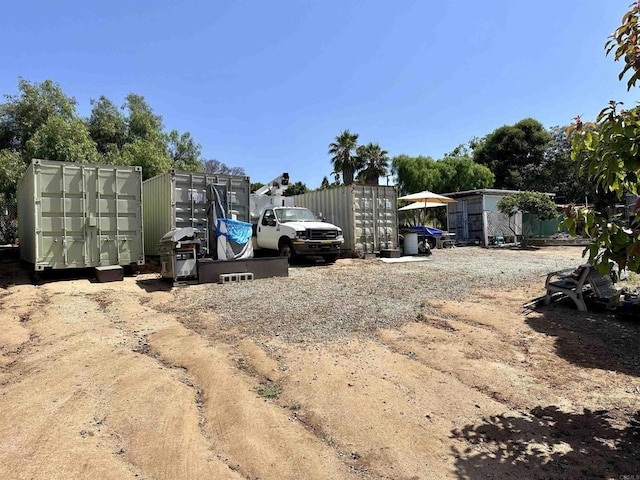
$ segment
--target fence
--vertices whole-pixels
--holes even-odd
[[[519,212],[510,217],[500,212],[494,211],[483,211],[485,230],[485,235],[484,244],[486,245],[490,244],[492,239],[496,237],[502,237],[504,241],[511,243],[515,241],[517,237],[522,235],[522,214]]]
[[[17,235],[17,205],[15,201],[5,200],[0,197],[0,244],[15,244]]]

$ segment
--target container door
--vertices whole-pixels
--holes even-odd
[[[384,249],[394,249],[397,245],[397,238],[395,225],[397,225],[396,210],[396,206],[397,202],[389,196],[390,190],[383,188],[375,187],[377,195],[377,211],[376,213],[378,237],[377,250]]]
[[[208,223],[209,227],[207,232],[204,232],[205,237],[209,240],[207,246],[213,246],[217,244],[217,222],[218,218],[227,218],[228,207],[227,192],[227,186],[223,185],[207,184],[207,207]],[[209,250],[207,253],[211,255],[215,252]]]
[[[204,174],[182,172],[184,173],[177,173],[173,176],[174,186],[174,192],[173,206],[174,212],[173,217],[175,221],[175,228],[180,228],[191,227],[198,230],[197,237],[201,240],[202,248],[206,251],[210,251],[208,240],[208,226],[207,209],[206,178]]]
[[[95,198],[95,210],[90,209],[87,215],[85,225],[89,235],[95,238],[93,257],[93,265],[98,266],[123,265],[131,263],[130,240],[123,222],[129,216],[129,212],[135,212],[129,204],[136,201],[134,197],[126,194],[125,183],[130,180],[130,176],[125,172],[121,172],[116,168],[106,168],[94,167],[93,172],[93,181],[89,182],[93,192],[91,196]]]
[[[37,188],[40,196],[36,201],[39,205],[39,217],[41,222],[38,264],[55,268],[82,267],[86,265],[85,244],[85,235],[83,221],[84,195],[82,184],[82,169],[76,164],[52,163],[43,163],[36,167],[39,184]]]
[[[86,264],[92,266],[100,266],[99,256],[100,249],[98,237],[99,224],[98,207],[98,170],[94,168],[83,168],[83,178],[85,203],[84,210],[84,228],[86,240],[85,242],[86,248]]]

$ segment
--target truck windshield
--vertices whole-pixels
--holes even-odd
[[[304,208],[279,208],[274,211],[280,223],[284,223],[294,221],[316,221],[315,215],[309,210]]]

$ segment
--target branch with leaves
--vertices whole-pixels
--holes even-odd
[[[580,117],[576,117],[574,124],[566,130],[572,144],[572,158],[580,163],[582,173],[601,190],[612,193],[621,202],[628,194],[638,194],[638,182],[640,175],[640,112],[638,107],[627,110],[620,109],[621,102],[612,101],[598,115],[595,122],[583,122]],[[640,228],[635,220],[631,222],[605,211],[597,211],[587,208],[578,210],[570,209],[564,225],[573,235],[582,229],[591,242],[584,252],[589,255],[589,262],[597,266],[603,274],[611,269],[608,261],[612,260],[634,272],[640,272]],[[615,61],[623,60],[625,65],[619,75],[619,80],[631,73],[626,85],[629,91],[640,78],[640,1],[634,1],[622,18],[621,26],[610,36],[605,45],[607,55],[613,52]]]

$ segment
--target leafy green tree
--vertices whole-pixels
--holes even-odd
[[[16,192],[18,183],[24,172],[27,166],[21,156],[16,150],[8,149],[2,149],[0,152],[0,196],[7,200],[15,201]]]
[[[282,195],[285,196],[292,196],[306,193],[309,191],[306,185],[299,181],[292,184],[284,191]]]
[[[253,193],[264,186],[264,184],[260,182],[252,182],[250,185],[250,191]],[[207,172],[210,173],[217,173],[215,172]]]
[[[356,151],[359,158],[359,162],[362,167],[357,176],[358,180],[367,185],[378,185],[380,177],[388,176],[389,162],[388,152],[384,150],[376,143],[368,143],[367,145],[359,146]]]
[[[549,129],[550,140],[544,152],[544,158],[535,181],[531,183],[530,190],[542,191],[556,194],[556,200],[566,203],[584,202],[586,197],[593,202],[595,195],[595,190],[581,173],[578,163],[571,159],[571,144],[566,135],[566,127],[556,126]]]
[[[521,120],[512,126],[502,126],[486,136],[482,141],[477,142],[474,152],[474,159],[476,163],[486,166],[495,174],[495,184],[496,188],[523,190],[527,190],[530,179],[530,168],[543,163],[545,150],[550,140],[549,134],[537,120],[530,118]]]
[[[75,99],[66,96],[59,85],[49,80],[39,83],[32,83],[20,78],[18,95],[5,95],[6,102],[0,105],[0,162],[0,187],[9,197],[16,194],[11,191],[15,186],[14,171],[22,173],[33,157],[62,161],[100,163],[142,166],[144,179],[174,168],[193,171],[202,171],[200,157],[201,149],[189,133],[180,134],[175,130],[165,133],[161,117],[154,112],[142,96],[135,94],[128,94],[121,110],[104,96],[92,101],[92,110],[89,119],[82,120],[77,116]],[[21,158],[22,165],[18,164],[17,158]]]
[[[629,110],[620,109],[618,102],[612,101],[598,115],[595,122],[583,122],[579,116],[567,132],[572,142],[572,157],[580,163],[582,172],[599,190],[612,194],[620,201],[628,194],[638,194],[638,184],[640,176],[640,112],[637,106]],[[632,271],[640,273],[640,225],[637,221],[629,224],[620,218],[608,216],[605,211],[586,209],[568,210],[569,217],[565,224],[574,235],[581,228],[591,241],[584,253],[589,255],[589,262],[598,266],[599,270],[604,273],[610,270],[610,260],[617,262],[622,268],[627,267]],[[621,24],[604,44],[607,55],[613,52],[615,61],[621,60],[625,63],[619,75],[621,81],[628,73],[627,90],[632,89],[640,78],[640,1],[632,3],[622,18]]]
[[[199,159],[201,151],[201,146],[195,142],[190,133],[179,134],[176,130],[172,130],[168,135],[168,147],[174,168],[178,170],[195,172],[199,172],[203,171],[203,166]]]
[[[115,104],[102,95],[98,100],[91,100],[92,109],[90,117],[87,121],[87,125],[91,138],[95,142],[98,153],[104,157],[106,163],[119,163],[115,159],[124,146],[127,141],[128,130],[126,118],[122,112]]]
[[[5,95],[6,103],[0,104],[0,149],[12,148],[24,155],[27,143],[40,128],[46,124],[50,117],[56,116],[69,121],[76,117],[76,100],[66,96],[59,85],[49,80],[39,83],[31,83],[21,78],[18,83],[19,95]]]
[[[558,214],[554,203],[547,194],[539,192],[526,191],[506,195],[498,201],[497,207],[500,212],[512,217],[519,212],[531,214],[529,222],[533,221],[532,215],[541,220],[549,220],[557,217]],[[531,225],[523,225],[522,240],[523,245],[526,244],[528,235],[531,230]],[[516,233],[513,227],[512,230]]]
[[[392,159],[392,173],[396,176],[398,189],[401,195],[412,193],[424,190],[434,190],[440,180],[436,165],[436,161],[429,157],[421,156],[413,157],[403,154],[397,156]]]
[[[329,181],[327,176],[324,176],[321,183],[320,188],[319,186],[318,190],[325,190],[331,188],[331,184]]]
[[[236,176],[242,176],[246,175],[245,170],[241,167],[229,167],[224,163],[218,160],[214,159],[210,159],[201,161],[203,171],[207,173],[216,174],[220,174]],[[262,184],[254,189],[253,185],[257,185],[257,183],[252,185],[252,192],[258,189],[264,185]]]
[[[136,165],[142,167],[143,174],[143,178],[147,179],[166,172],[172,168],[171,158],[168,156],[166,144],[160,139],[145,140],[140,138],[136,138],[124,145],[121,154],[124,165]]]
[[[437,193],[444,193],[486,188],[490,188],[493,184],[494,176],[488,168],[474,162],[470,157],[465,155],[459,156],[460,150],[456,150],[438,162],[429,157],[420,156],[416,157],[411,157],[407,155],[400,155],[393,158],[392,163],[392,171],[396,176],[399,189],[402,194],[412,193],[424,190],[430,190]]]
[[[489,188],[493,185],[494,180],[494,176],[490,169],[482,165],[476,163],[468,156],[449,156],[435,163],[435,167],[438,172],[437,176],[438,180],[433,190],[437,192],[444,193]]]
[[[358,134],[351,134],[349,130],[343,130],[329,146],[328,154],[331,155],[331,161],[334,173],[342,172],[342,179],[345,185],[353,184],[355,173],[361,169],[363,165],[356,151],[357,147]]]
[[[41,126],[27,142],[25,152],[29,158],[34,158],[81,163],[98,163],[99,157],[95,143],[90,137],[85,124],[78,118],[68,119],[55,115],[49,118],[45,124]]]
[[[127,94],[124,107],[128,112],[127,127],[128,125],[128,140],[139,139],[147,140],[162,136],[163,129],[162,116],[155,114],[144,98],[145,97],[135,94]]]
[[[162,117],[155,114],[142,95],[128,94],[124,107],[128,111],[127,122],[127,140],[121,151],[124,164],[142,166],[144,179],[169,171],[173,165],[167,142],[167,137],[163,131]]]

